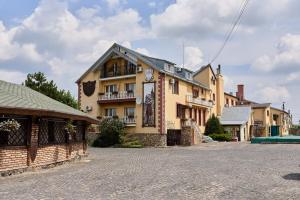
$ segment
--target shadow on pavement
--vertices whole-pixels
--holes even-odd
[[[291,173],[289,174],[288,174],[282,177],[285,179],[288,180],[295,180],[300,181],[300,173]]]

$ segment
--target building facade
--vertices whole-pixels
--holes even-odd
[[[115,43],[94,65],[83,74],[77,82],[78,88],[80,108],[89,115],[101,119],[108,117],[114,117],[124,121],[126,126],[127,132],[133,135],[146,145],[155,146],[162,146],[176,144],[196,144],[201,142],[202,135],[204,132],[206,122],[212,114],[220,117],[224,106],[224,83],[220,67],[219,67],[216,74],[210,65],[206,66],[195,72],[182,68],[178,67],[172,62],[143,55]]]
[[[238,106],[253,105],[256,103],[246,100],[244,94],[244,85],[239,85],[236,95],[224,92],[224,82],[220,65],[215,72],[210,65],[205,66],[195,72],[177,66],[172,62],[162,59],[150,57],[139,53],[115,43],[77,80],[78,90],[78,98],[81,110],[87,113],[89,116],[96,117],[100,120],[107,117],[117,118],[123,121],[126,126],[127,133],[132,135],[142,142],[145,146],[161,146],[178,144],[187,145],[197,144],[201,142],[202,136],[205,130],[205,125],[207,121],[213,114],[220,118],[222,115],[224,107],[228,108]],[[253,115],[247,124],[247,130],[242,138],[249,141],[253,134],[254,129],[262,135],[261,127],[256,126],[255,122],[259,121],[259,115],[253,106]],[[284,125],[276,118],[281,130]],[[275,121],[271,121],[269,116],[270,125]],[[263,124],[265,128],[268,126]]]

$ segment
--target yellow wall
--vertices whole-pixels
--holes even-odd
[[[238,98],[236,97],[234,97],[225,93],[224,96],[224,105],[226,105],[227,103],[226,99],[227,100],[228,99],[228,105],[229,107],[234,106],[236,106],[238,101]],[[233,105],[232,103],[233,100]]]
[[[92,106],[92,111],[87,113],[89,115],[93,117],[95,117],[99,116],[98,103],[97,105],[99,86],[100,86],[99,82],[100,72],[98,71],[94,72],[91,72],[89,73],[81,80],[80,85],[80,108],[81,110],[85,110],[86,106]],[[89,97],[84,94],[83,89],[83,82],[94,81],[96,80],[96,86],[95,91],[93,95]]]

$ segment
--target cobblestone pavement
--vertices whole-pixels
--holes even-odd
[[[190,147],[153,148],[137,149],[121,149],[113,148],[101,149],[89,148],[90,155],[86,160],[57,167],[51,169],[25,173],[9,177],[0,178],[0,199],[127,199],[223,199],[273,199],[300,199],[300,145],[284,144],[269,145],[228,143],[214,143]]]

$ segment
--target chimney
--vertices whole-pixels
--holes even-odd
[[[241,84],[237,86],[237,91],[236,95],[240,101],[243,101],[244,99],[244,85]]]
[[[217,74],[220,75],[221,73],[221,65],[219,63],[217,70]]]

